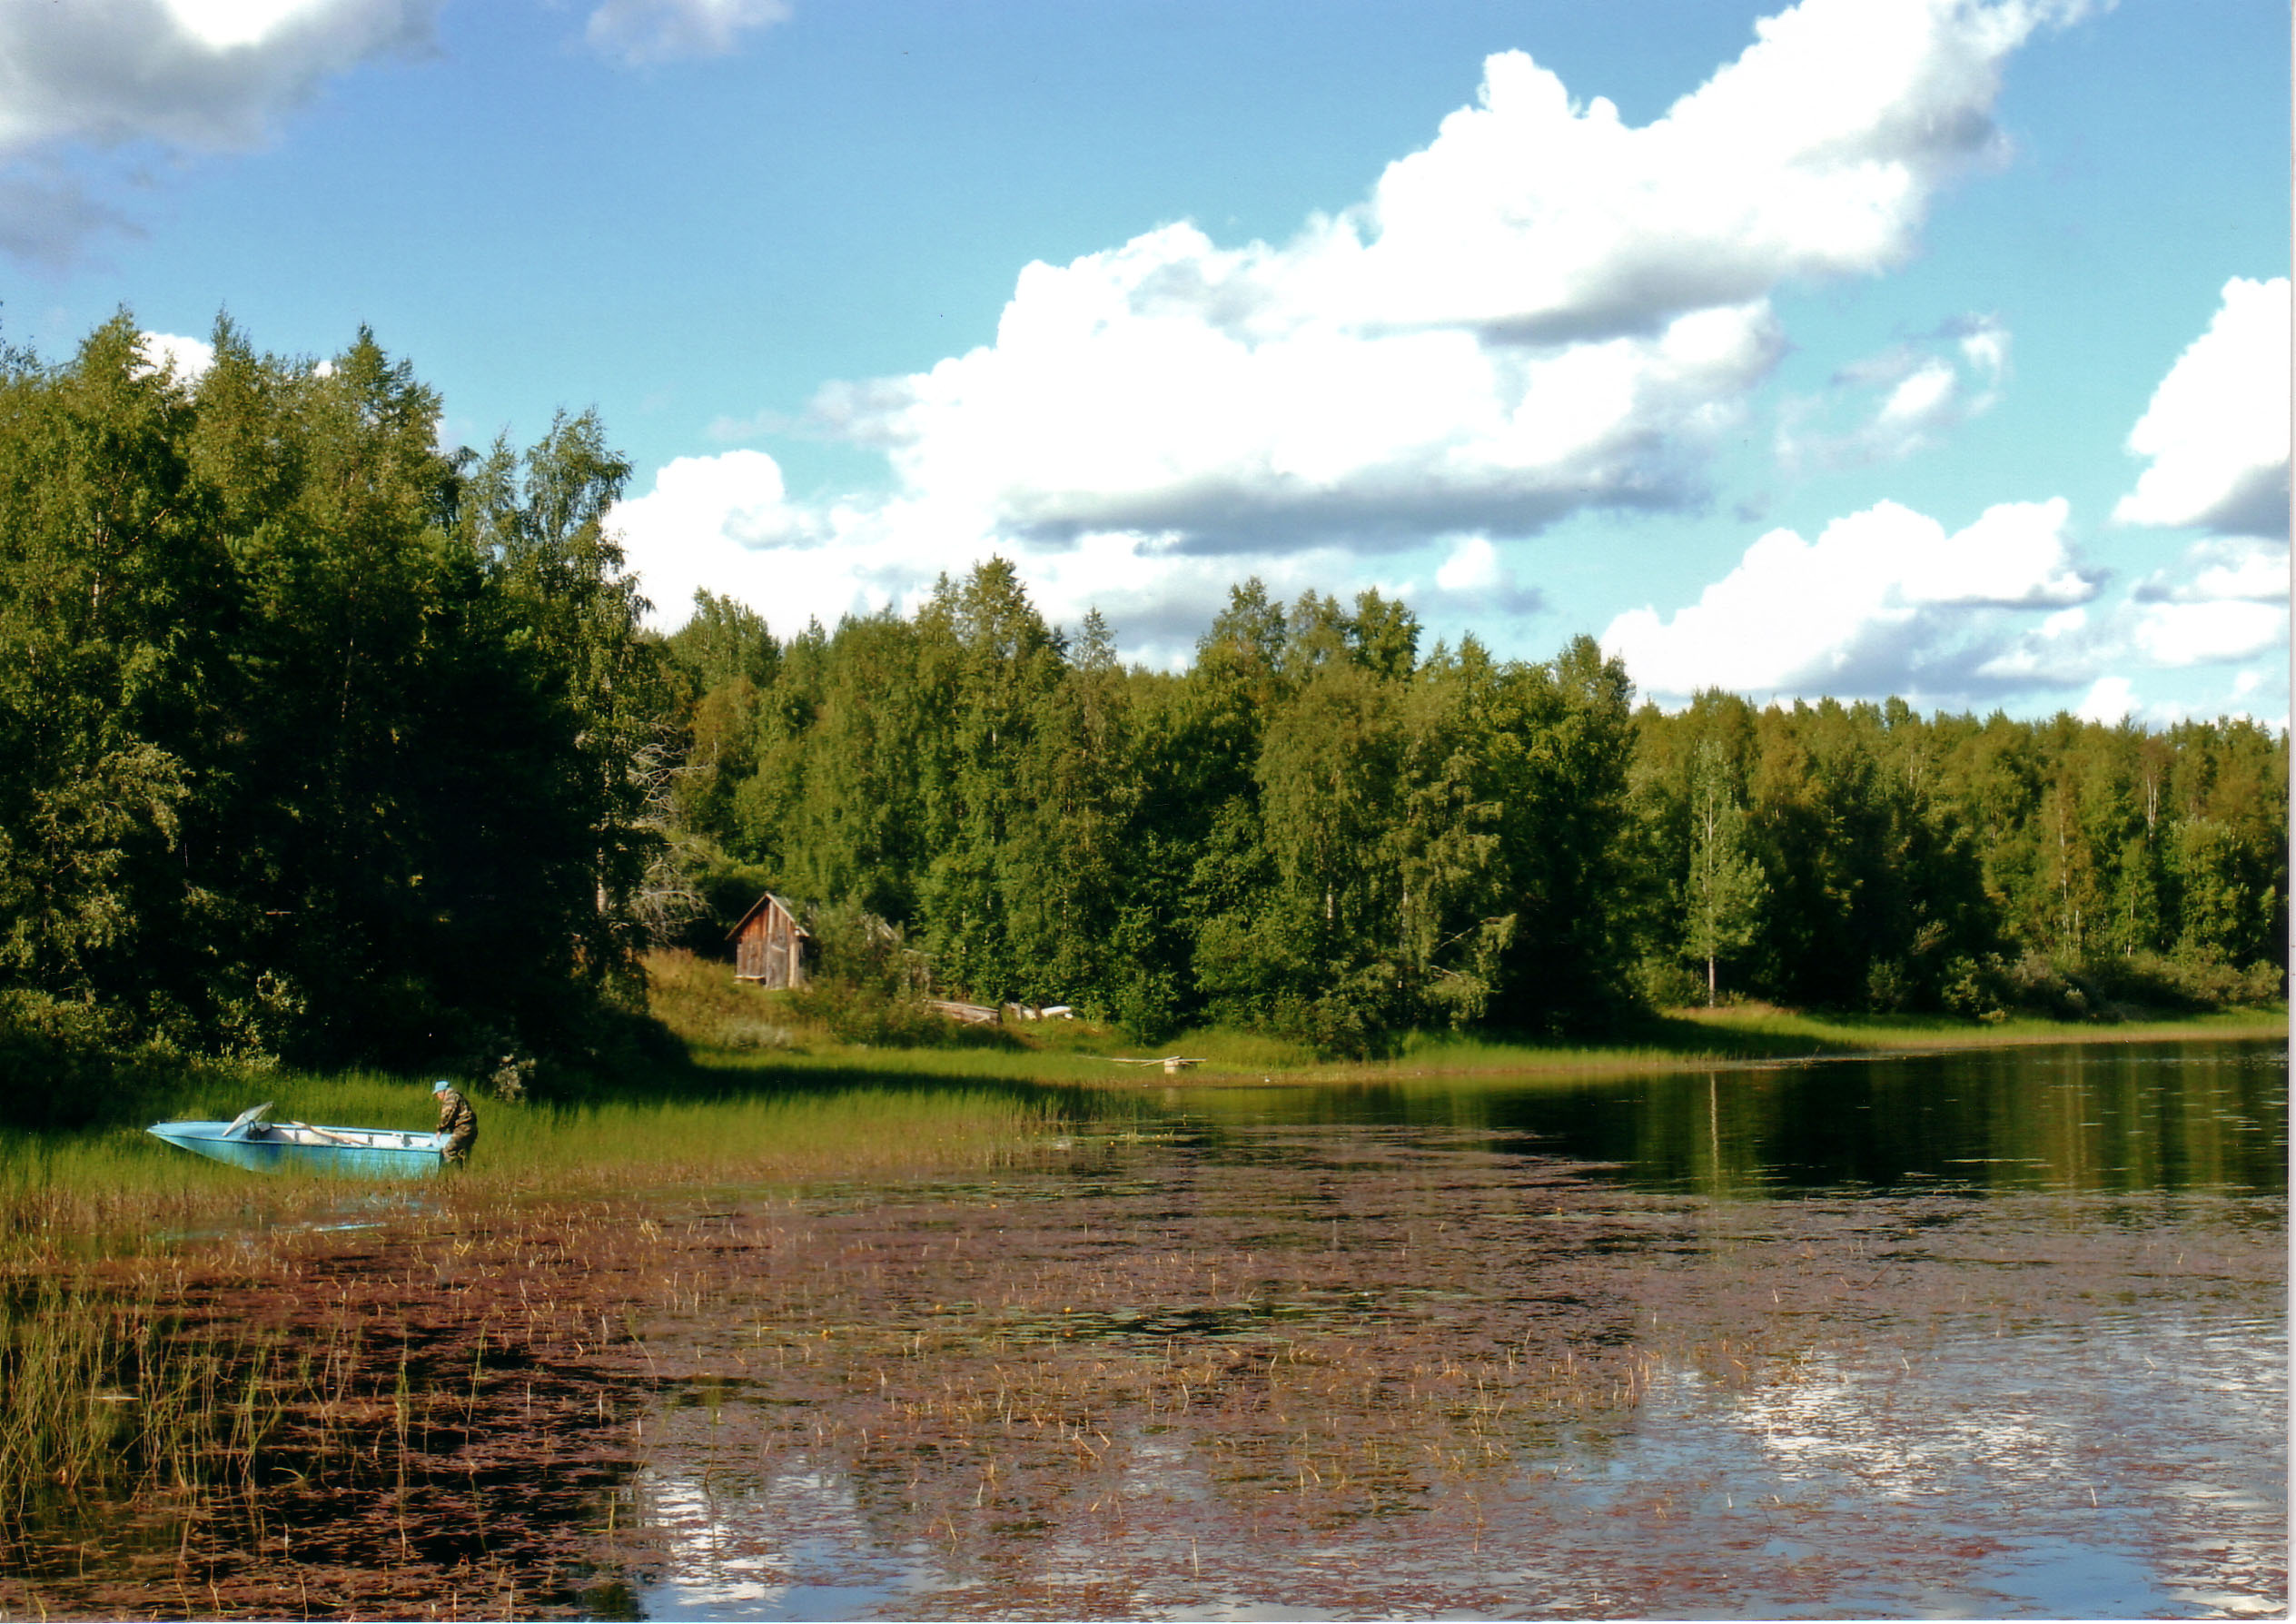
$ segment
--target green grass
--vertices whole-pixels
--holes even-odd
[[[413,1200],[466,1209],[499,1201],[589,1196],[678,1184],[789,1184],[982,1169],[1025,1156],[1058,1128],[1063,1102],[1034,1085],[987,1086],[847,1074],[828,1084],[787,1077],[768,1089],[708,1095],[665,1094],[564,1104],[478,1100],[482,1127],[470,1169],[423,1181],[371,1181],[292,1168],[262,1175],[199,1157],[129,1126],[0,1135],[0,1267],[17,1275],[135,1254],[172,1238],[289,1223]],[[435,1118],[427,1081],[356,1074],[334,1078],[274,1074],[242,1083],[200,1082],[161,1114],[169,1119],[221,1120],[266,1098],[276,1102],[273,1117],[335,1124],[429,1129]]]
[[[2289,1027],[2286,1006],[2221,1010],[2169,1018],[2103,1023],[2022,1018],[1974,1023],[1931,1016],[1895,1015],[1814,1014],[1757,1004],[1673,1012],[1667,1022],[1687,1043],[1694,1032],[1717,1043],[1757,1049],[1768,1045],[1799,1045],[1821,1053],[1898,1051],[1906,1048],[1987,1047],[2034,1044],[2151,1041],[2173,1038],[2285,1035]]]
[[[686,1043],[698,1068],[753,1086],[833,1086],[839,1079],[891,1078],[1021,1082],[1094,1088],[1135,1088],[1142,1084],[1359,1081],[1400,1075],[1619,1072],[1819,1055],[2032,1044],[2147,1041],[2197,1036],[2252,1036],[2286,1033],[2286,1006],[2114,1024],[2018,1019],[1986,1024],[1936,1016],[1811,1014],[1754,1004],[1656,1014],[1608,1041],[1557,1042],[1419,1033],[1405,1035],[1388,1057],[1352,1061],[1321,1059],[1303,1045],[1268,1035],[1215,1028],[1192,1030],[1151,1045],[1133,1043],[1118,1031],[1080,1021],[1007,1022],[995,1046],[882,1048],[840,1043],[823,1026],[799,1018],[788,996],[735,983],[724,965],[678,953],[653,956],[653,1013]],[[1175,1079],[1153,1067],[1114,1064],[1170,1054],[1200,1061]]]

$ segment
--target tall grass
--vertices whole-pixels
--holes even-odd
[[[312,1361],[285,1358],[277,1331],[189,1320],[166,1302],[165,1282],[148,1272],[124,1279],[49,1279],[18,1282],[0,1297],[0,1374],[8,1400],[0,1419],[0,1525],[17,1525],[57,1497],[191,1490],[224,1483],[252,1484],[267,1446],[291,1409],[311,1401]]]
[[[2043,1043],[2122,1042],[2198,1036],[2266,1035],[2289,1029],[2285,1005],[2202,1012],[2169,1019],[2115,1022],[2061,1021],[2028,1016],[1975,1023],[1935,1016],[1890,1014],[1816,1014],[1756,1003],[1709,1009],[1676,1011],[1669,1024],[1684,1033],[1705,1035],[1719,1048],[1769,1040],[1803,1044],[1822,1051],[1868,1052],[1911,1047],[1992,1047]]]
[[[864,1085],[699,1100],[611,1101],[566,1107],[492,1108],[484,1116],[474,1173],[453,1182],[521,1188],[707,1182],[771,1184],[990,1166],[1029,1151],[1058,1121],[1056,1102],[1004,1089]]]
[[[982,1169],[1033,1154],[1060,1121],[1058,1099],[1038,1088],[847,1082],[710,1097],[658,1096],[559,1105],[480,1101],[481,1131],[471,1169],[411,1181],[371,1181],[289,1170],[264,1174],[203,1160],[131,1127],[0,1138],[0,1550],[19,1544],[60,1506],[169,1494],[181,1505],[260,1519],[263,1483],[349,1450],[381,1471],[395,1447],[404,1471],[409,1439],[375,1421],[376,1395],[392,1376],[305,1267],[329,1245],[312,1231],[340,1223],[382,1224],[418,1245],[519,1228],[552,1205],[589,1214],[573,1228],[595,1243],[618,1195],[676,1186],[777,1186]],[[433,1114],[425,1079],[268,1075],[231,1092],[207,1081],[189,1084],[171,1117],[215,1120],[269,1097],[279,1117],[360,1125],[427,1127]],[[282,1317],[265,1326],[198,1305],[213,1282],[277,1297]]]
[[[776,1184],[985,1167],[1031,1152],[1062,1120],[1063,1101],[1033,1086],[989,1086],[904,1076],[781,1080],[779,1088],[698,1097],[666,1094],[570,1104],[480,1100],[480,1133],[470,1169],[417,1181],[364,1181],[292,1167],[262,1174],[202,1159],[133,1127],[0,1135],[0,1270],[17,1272],[125,1255],[219,1228],[242,1232],[275,1224],[410,1211],[409,1203],[466,1208],[487,1200],[694,1182]],[[332,1078],[272,1074],[229,1094],[203,1083],[166,1114],[173,1119],[220,1120],[265,1098],[276,1101],[272,1117],[327,1124],[429,1129],[435,1118],[426,1081],[357,1074]]]

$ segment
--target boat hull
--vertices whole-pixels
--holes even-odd
[[[348,1176],[401,1178],[435,1174],[443,1164],[439,1134],[390,1130],[313,1126],[298,1124],[255,1124],[213,1122],[173,1122],[156,1124],[146,1131],[165,1142],[210,1159],[254,1171],[273,1172],[290,1168]]]

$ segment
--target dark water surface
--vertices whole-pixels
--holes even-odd
[[[653,1392],[642,1463],[610,1497],[619,1553],[586,1603],[596,1614],[658,1618],[1029,1617],[2163,1617],[2281,1615],[2287,1611],[2286,1051],[2277,1045],[2182,1043],[2008,1050],[1569,1084],[1427,1083],[1341,1089],[1161,1089],[1118,1097],[1024,1170],[958,1186],[824,1192],[793,1203],[678,1197],[659,1217],[697,1262],[693,1295],[641,1328]]]

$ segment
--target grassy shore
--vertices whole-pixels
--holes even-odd
[[[483,1125],[474,1168],[424,1190],[457,1203],[681,1185],[787,1184],[978,1170],[1031,1154],[1073,1117],[1150,1088],[1608,1074],[2012,1045],[2285,1037],[2285,1007],[2107,1025],[2015,1020],[1989,1025],[1901,1016],[1822,1015],[1752,1005],[1659,1015],[1608,1043],[1571,1045],[1411,1034],[1386,1058],[1333,1062],[1284,1039],[1223,1030],[1194,1031],[1153,1046],[1128,1043],[1120,1032],[1078,1021],[1012,1021],[995,1030],[951,1030],[949,1046],[875,1046],[839,1041],[784,995],[734,983],[725,965],[680,954],[654,959],[654,1012],[686,1045],[688,1063],[636,1074],[582,1101],[509,1102],[480,1097]],[[286,1221],[345,1200],[340,1182],[291,1172],[262,1179],[189,1155],[143,1133],[144,1120],[228,1118],[256,1101],[272,1100],[274,1119],[426,1129],[435,1117],[426,1079],[361,1074],[209,1073],[193,1074],[166,1096],[142,1103],[147,1117],[77,1133],[0,1133],[0,1265],[41,1267],[71,1252],[115,1254],[164,1235]],[[1196,1063],[1173,1074],[1153,1063],[1167,1055]]]
[[[726,965],[683,954],[661,954],[651,959],[654,1014],[686,1043],[698,1065],[721,1075],[826,1084],[837,1078],[904,1077],[981,1081],[1007,1079],[1096,1088],[1172,1084],[1344,1083],[1407,1076],[1548,1075],[1641,1072],[1829,1056],[1916,1053],[2005,1045],[2286,1036],[2289,1018],[2285,1005],[2118,1022],[1967,1021],[1933,1016],[1811,1014],[1756,1003],[1656,1014],[1607,1042],[1567,1043],[1408,1034],[1390,1055],[1366,1060],[1331,1060],[1283,1038],[1221,1029],[1195,1029],[1153,1045],[1139,1045],[1113,1029],[1077,1021],[1009,1020],[992,1033],[950,1030],[951,1046],[881,1047],[840,1042],[786,995],[735,983]],[[1144,1063],[1169,1055],[1191,1062],[1175,1074]]]
[[[982,1084],[850,1075],[829,1086],[797,1085],[722,1095],[652,1094],[569,1105],[480,1100],[481,1134],[470,1169],[419,1181],[371,1183],[289,1168],[264,1176],[189,1154],[125,1124],[76,1132],[0,1134],[0,1281],[129,1256],[184,1238],[387,1217],[420,1207],[468,1212],[553,1199],[589,1201],[672,1187],[796,1185],[856,1179],[889,1180],[987,1169],[1030,1155],[1059,1129],[1062,1103],[1035,1084]],[[200,1080],[157,1114],[169,1119],[221,1120],[260,1100],[274,1100],[273,1119],[427,1130],[436,1116],[426,1081],[358,1074],[325,1077],[276,1074]]]

